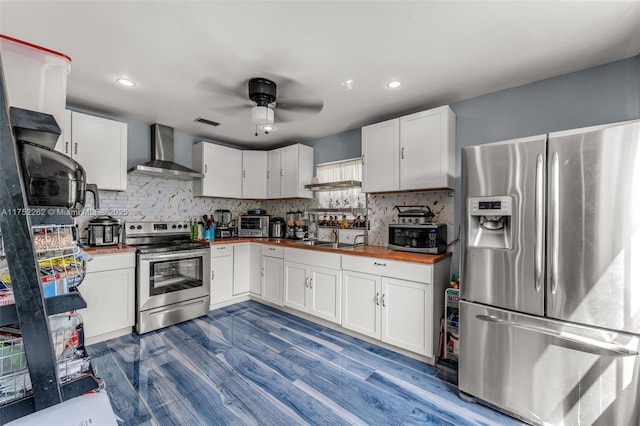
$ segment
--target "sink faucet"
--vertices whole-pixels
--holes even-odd
[[[332,232],[334,235],[334,242],[338,243],[339,241],[339,236],[338,229],[337,227],[333,229]]]
[[[357,241],[360,236],[362,239],[362,244],[364,244],[366,239],[366,238],[365,234],[359,234],[354,237],[354,245],[358,245]]]

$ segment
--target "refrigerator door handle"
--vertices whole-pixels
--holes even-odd
[[[543,334],[563,340],[589,347],[600,352],[607,352],[608,355],[625,356],[635,356],[639,353],[623,346],[572,333],[551,329],[545,327],[529,324],[525,324],[513,321],[501,319],[492,315],[476,315],[476,319],[498,325],[520,329]]]
[[[550,205],[551,212],[550,217],[551,234],[550,253],[550,267],[551,293],[555,294],[558,287],[558,255],[559,233],[558,225],[559,219],[559,186],[558,153],[554,152],[551,160],[550,171]]]
[[[543,155],[539,153],[536,160],[535,195],[535,263],[535,291],[539,293],[541,289],[543,277],[544,235],[544,162]]]

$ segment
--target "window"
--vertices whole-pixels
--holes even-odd
[[[362,163],[360,158],[355,159],[321,164],[317,166],[317,175],[319,183],[337,182],[353,180],[358,181],[362,181]],[[318,199],[319,207],[324,208],[364,208],[366,201],[366,195],[361,192],[361,188],[357,187],[331,191],[323,191],[318,193]]]

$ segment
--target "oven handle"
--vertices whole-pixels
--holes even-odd
[[[184,258],[188,258],[208,255],[208,249],[197,249],[195,250],[190,250],[182,251],[166,254],[158,254],[154,253],[144,254],[140,254],[140,261],[153,261],[168,260]]]

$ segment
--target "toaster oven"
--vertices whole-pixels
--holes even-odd
[[[238,237],[269,237],[269,228],[270,216],[266,215],[240,215],[238,222]]]
[[[389,239],[388,248],[396,250],[406,251],[430,254],[439,254],[445,252],[447,245],[446,241],[447,237],[447,225],[441,224],[413,224],[399,223],[399,224],[389,224]]]

